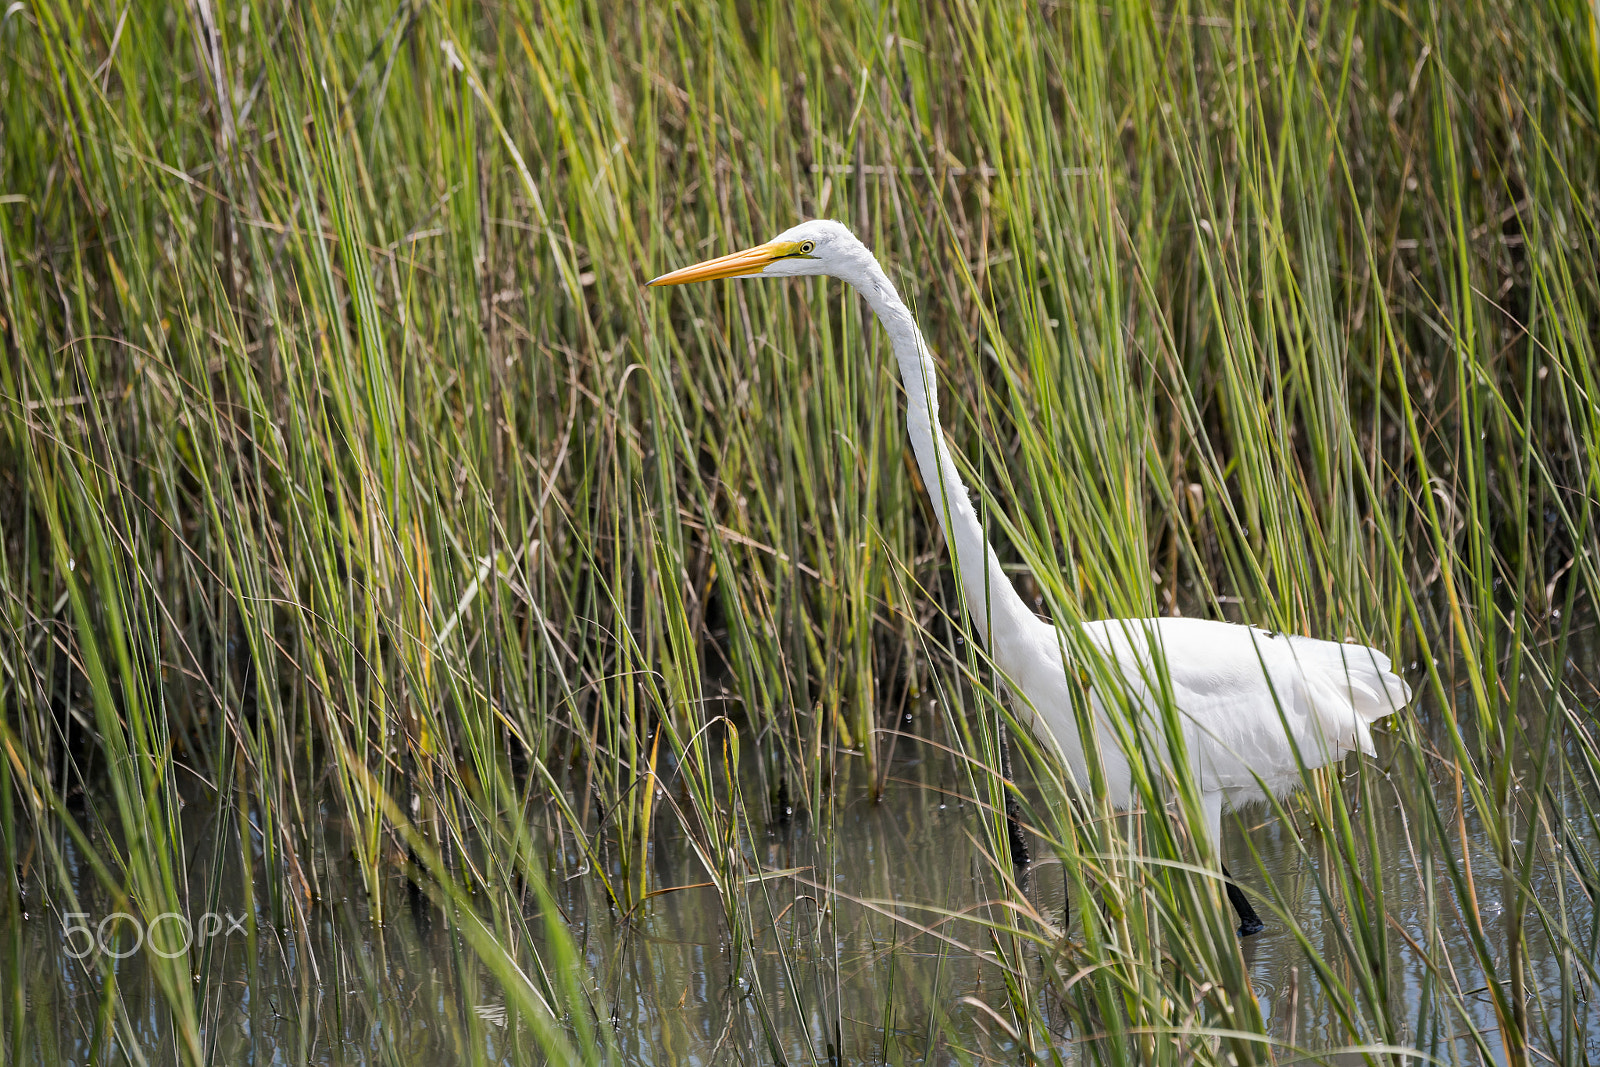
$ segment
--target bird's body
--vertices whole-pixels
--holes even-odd
[[[1189,617],[1090,621],[1082,631],[1113,669],[1124,695],[1112,699],[1139,716],[1142,735],[1159,739],[1163,686],[1177,710],[1187,753],[1205,807],[1212,844],[1219,844],[1221,813],[1294,791],[1302,782],[1301,765],[1315,768],[1356,749],[1373,754],[1369,724],[1405,702],[1404,683],[1389,672],[1388,658],[1370,648],[1266,631],[1253,627]],[[1071,687],[1085,683],[1067,677],[1056,626],[1041,620],[1007,670],[1014,691],[1024,697],[1018,714],[1047,745],[1055,742],[1076,783],[1088,782],[1087,758],[1072,708]],[[1128,758],[1115,734],[1106,700],[1091,689],[1106,792],[1113,806],[1123,810],[1136,804]],[[1169,760],[1165,745],[1157,741],[1154,751]]]
[[[1369,647],[1272,633],[1244,625],[1185,618],[1106,620],[1083,624],[1081,635],[1099,649],[1110,672],[1068,670],[1070,645],[1054,622],[1037,617],[1018,596],[991,549],[940,428],[934,362],[919,328],[877,260],[845,226],[815,219],[792,228],[765,244],[659,277],[651,285],[734,277],[830,275],[849,283],[865,298],[889,335],[907,397],[907,425],[913,451],[955,563],[970,615],[1012,695],[1019,719],[1027,722],[1046,748],[1055,749],[1079,787],[1088,787],[1088,756],[1074,708],[1074,691],[1088,680],[1107,799],[1120,810],[1136,804],[1128,755],[1113,726],[1114,707],[1130,710],[1140,739],[1164,762],[1173,760],[1158,721],[1166,691],[1182,725],[1183,743],[1205,811],[1211,846],[1220,858],[1220,822],[1223,811],[1292,791],[1302,780],[1302,770],[1335,761],[1353,749],[1373,753],[1369,724],[1406,704],[1411,690],[1390,670],[1388,657]],[[1247,933],[1261,927],[1235,887],[1229,888]],[[1107,701],[1104,681],[1113,679],[1121,693]]]

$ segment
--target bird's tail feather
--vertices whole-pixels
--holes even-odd
[[[1374,753],[1369,724],[1393,713],[1408,704],[1413,694],[1408,684],[1391,670],[1391,660],[1381,652],[1366,646],[1301,638],[1296,640],[1296,651],[1309,690],[1308,695],[1330,738],[1360,749],[1370,755]]]

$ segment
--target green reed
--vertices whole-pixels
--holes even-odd
[[[1389,726],[1379,763],[1353,761],[1270,814],[1300,829],[1338,949],[1305,935],[1301,899],[1248,870],[1249,839],[1229,845],[1234,872],[1303,947],[1303,995],[1321,997],[1346,1046],[1471,1059],[1581,1059],[1594,964],[1595,692],[1570,666],[1599,582],[1595,550],[1600,62],[1593,11],[1582,4],[1314,5],[568,6],[26,3],[0,21],[0,466],[5,910],[73,913],[90,890],[141,919],[216,906],[227,870],[242,870],[252,930],[309,934],[354,874],[372,920],[396,915],[405,878],[462,934],[457,971],[493,985],[528,1044],[500,1058],[617,1059],[610,1005],[636,992],[573,937],[556,887],[577,880],[624,924],[661,901],[651,842],[680,834],[723,907],[728,972],[754,979],[751,955],[795,900],[759,863],[759,831],[791,807],[809,816],[821,895],[848,863],[828,846],[840,801],[888,792],[903,716],[956,749],[993,893],[946,950],[984,953],[1002,988],[991,1023],[1040,1060],[1247,1062],[1324,1053],[1263,1022],[1216,878],[1193,844],[1194,784],[1150,754],[1141,764],[1145,815],[1109,812],[1016,725],[964,613],[906,444],[892,360],[867,310],[832,283],[746,283],[646,294],[642,279],[820,214],[850,222],[886,263],[939,353],[946,425],[1024,592],[1060,621],[1184,612],[1371,642],[1394,653],[1420,700]],[[860,1041],[838,1006],[840,959],[825,907],[808,939],[780,946],[786,989],[746,992],[758,1058],[823,1060]],[[165,1060],[215,1059],[225,962],[198,950],[138,959],[161,1003]],[[956,1034],[959,1011],[910,973],[884,997],[875,1055],[912,1058]],[[1007,796],[1067,876],[1072,929],[1032,905],[1008,859]],[[51,1061],[66,1039],[26,1012],[20,933],[8,942],[0,1018],[17,1061]],[[122,969],[97,960],[93,1055],[139,1047]],[[1400,810],[1415,863],[1381,864],[1378,838]],[[1427,902],[1421,941],[1395,915],[1402,883]],[[832,998],[833,1020],[793,1049],[782,1035]],[[1106,692],[1116,685],[1068,629],[1065,647]],[[1397,957],[1423,963],[1426,989],[1396,988]],[[381,974],[347,975],[383,1019]],[[1543,868],[1559,869],[1560,900],[1532,892]],[[1019,789],[995,773],[1008,732]],[[474,1020],[462,1056],[490,1056]],[[1449,930],[1466,931],[1470,959],[1450,956]]]

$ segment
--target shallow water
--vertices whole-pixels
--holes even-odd
[[[774,874],[746,888],[738,926],[748,937],[736,943],[721,895],[707,886],[654,895],[627,918],[617,915],[572,848],[554,856],[552,887],[597,988],[611,1007],[614,1037],[627,1060],[641,1063],[796,1062],[1016,1062],[1020,1050],[1003,971],[984,957],[996,947],[983,927],[946,915],[968,912],[998,920],[993,868],[981,849],[982,834],[956,765],[939,743],[898,740],[881,801],[848,775],[831,810],[752,831],[746,860]],[[211,955],[203,988],[205,1030],[214,1062],[350,1063],[519,1062],[529,1059],[527,1036],[512,1028],[499,986],[435,908],[394,873],[390,897],[401,904],[381,929],[372,925],[354,866],[335,862],[319,872],[327,891],[302,932],[273,928],[266,903],[251,900],[241,873],[223,868],[221,893],[189,910]],[[127,953],[124,960],[106,960],[143,1053],[152,1063],[177,1060],[163,1001],[142,962],[135,921],[117,918],[69,839],[60,842],[82,898],[73,906],[48,907],[33,898],[9,950],[26,1002],[22,1048],[34,1048],[36,1062],[85,1062],[107,1032],[101,979],[87,968],[95,952]],[[1375,812],[1401,1017],[1415,1021],[1428,983],[1428,968],[1406,939],[1427,942],[1429,922],[1439,924],[1462,991],[1482,985],[1453,899],[1436,880],[1431,914],[1425,870],[1442,871],[1442,859],[1417,853],[1416,804],[1384,770],[1395,753],[1380,736],[1378,795],[1393,799]],[[1296,804],[1289,824],[1263,811],[1246,822],[1258,869],[1237,826],[1227,835],[1229,865],[1248,889],[1276,884],[1313,948],[1337,965],[1348,908],[1324,897],[1319,873],[1332,859]],[[1262,909],[1268,929],[1242,945],[1259,1004],[1274,1036],[1311,1049],[1333,1050],[1351,1040],[1307,966],[1307,956],[1286,922]],[[1468,1019],[1435,1008],[1422,1032],[1407,1028],[1408,1041],[1447,1061],[1479,1058],[1465,1036],[1471,1023],[1497,1056],[1496,1019],[1487,995],[1466,997]],[[1021,942],[1002,946],[1021,960],[1048,1031],[1030,1035],[1071,1063],[1083,1058],[1064,1011],[1042,980],[1054,949]],[[650,888],[691,887],[708,880],[687,841],[663,818],[652,846]],[[1540,900],[1588,923],[1576,940],[1593,945],[1594,913],[1571,869],[1543,862],[1532,874]],[[1035,862],[1018,876],[1038,913],[1058,924],[1063,914],[1064,871],[1035,841]],[[1461,817],[1486,926],[1495,930],[1500,876],[1470,809]],[[1559,960],[1537,929],[1529,934],[1537,996],[1559,989]],[[1580,1000],[1566,1029],[1589,1057],[1600,1057],[1600,1022]],[[1453,780],[1441,770],[1432,800],[1448,825],[1459,825]],[[1600,854],[1588,819],[1567,821],[1567,848]],[[196,802],[185,811],[191,841],[204,839],[217,813]],[[330,820],[323,857],[349,855],[341,826]],[[208,855],[190,860],[192,885],[204,885]],[[1585,798],[1569,785],[1560,796],[1576,817]],[[744,795],[761,796],[761,784],[749,781]]]

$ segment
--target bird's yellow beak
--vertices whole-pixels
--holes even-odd
[[[768,264],[781,257],[793,254],[795,247],[791,242],[769,242],[665,274],[648,281],[647,286],[672,285],[737,277],[760,273]]]

